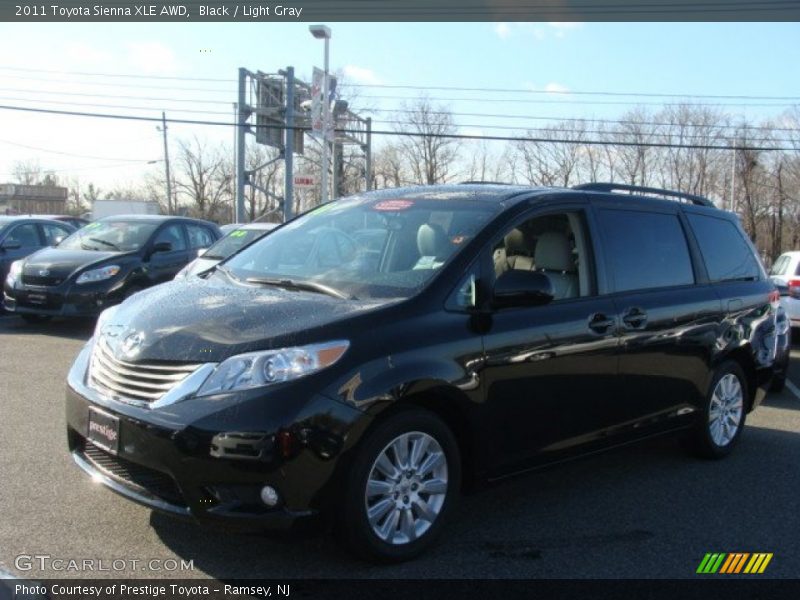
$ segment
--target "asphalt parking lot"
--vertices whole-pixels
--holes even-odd
[[[794,345],[789,379],[796,382],[749,416],[747,429],[735,454],[723,461],[709,462],[688,458],[673,439],[661,439],[519,477],[466,496],[445,536],[433,551],[415,562],[380,568],[349,558],[328,535],[288,541],[210,531],[156,514],[93,484],[72,462],[66,450],[63,399],[65,377],[72,360],[93,329],[93,323],[57,321],[33,327],[10,315],[0,317],[0,571],[32,578],[87,576],[137,577],[290,578],[691,578],[706,552],[770,552],[775,554],[764,576],[790,578],[800,576],[800,514],[797,510],[800,476],[800,345]],[[125,570],[90,573],[18,568],[18,555],[44,555],[66,559],[127,559]],[[192,561],[193,571],[142,570],[153,559],[167,566],[169,559]]]

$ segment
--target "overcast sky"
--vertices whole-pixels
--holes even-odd
[[[344,72],[349,83],[367,86],[357,88],[363,104],[379,111],[395,109],[404,97],[419,96],[420,90],[385,86],[500,88],[529,92],[477,92],[428,89],[429,95],[460,114],[455,118],[463,133],[512,135],[514,131],[490,126],[523,128],[545,125],[548,118],[587,117],[615,119],[635,103],[659,103],[681,100],[647,96],[584,95],[580,91],[693,96],[748,96],[744,98],[693,98],[695,102],[720,103],[725,111],[755,119],[777,116],[792,104],[800,104],[800,23],[673,24],[543,23],[360,24],[332,23],[331,69]],[[307,24],[218,23],[110,24],[0,24],[0,105],[160,117],[162,109],[170,117],[231,123],[238,66],[270,72],[293,64],[301,77],[308,78],[314,65],[322,66],[322,43],[310,37]],[[134,181],[148,170],[163,169],[163,163],[145,164],[163,157],[161,137],[153,123],[35,114],[0,109],[0,182],[8,178],[15,161],[37,159],[42,167],[108,188]],[[232,142],[233,132],[229,126],[192,126],[170,125],[171,142],[194,135],[212,141]],[[375,120],[396,118],[385,112],[373,113]],[[375,129],[393,127],[376,122]]]

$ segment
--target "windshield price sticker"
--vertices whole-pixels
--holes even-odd
[[[386,200],[376,203],[373,207],[374,210],[381,211],[396,211],[405,210],[413,206],[414,202],[410,200]]]

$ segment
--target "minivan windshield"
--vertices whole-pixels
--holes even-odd
[[[144,245],[160,223],[138,220],[111,220],[91,223],[72,234],[58,245],[59,249],[123,252],[129,252],[138,250]]]
[[[412,296],[439,272],[496,213],[498,206],[493,203],[460,198],[455,194],[445,197],[405,198],[353,197],[329,203],[305,214],[251,245],[229,259],[223,266],[235,278],[257,284],[290,286],[304,283],[303,289],[323,285],[345,297],[370,298],[399,298]]]

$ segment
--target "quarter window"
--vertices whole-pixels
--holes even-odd
[[[600,209],[599,214],[600,225],[604,235],[608,266],[612,275],[616,291],[623,291],[660,288],[694,284],[694,275],[685,235],[677,215],[635,211]]]
[[[760,266],[750,246],[738,228],[728,220],[696,214],[689,214],[688,218],[697,238],[706,266],[710,280],[715,282],[737,280],[759,279],[761,274]]]
[[[42,228],[44,232],[47,245],[52,245],[61,239],[66,239],[72,232],[68,229],[55,224],[43,223]]]
[[[214,243],[214,239],[207,228],[199,225],[186,225],[189,241],[190,249],[207,248]]]

